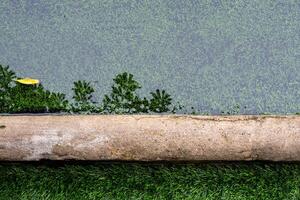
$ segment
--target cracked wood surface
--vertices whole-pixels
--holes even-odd
[[[15,161],[32,161],[44,159],[57,160],[73,159],[78,160],[112,160],[135,161],[207,161],[220,160],[224,161],[237,160],[261,160],[284,161],[300,161],[300,116],[212,116],[168,115],[35,115],[7,115],[0,117],[0,160]]]

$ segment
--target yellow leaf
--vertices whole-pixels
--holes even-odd
[[[22,84],[28,85],[32,85],[39,84],[39,80],[35,79],[28,78],[24,78],[22,79],[18,79],[14,81],[21,83]]]

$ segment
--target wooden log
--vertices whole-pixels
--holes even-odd
[[[0,116],[0,160],[13,161],[34,161],[43,159],[58,160],[74,159],[79,160],[110,160],[133,161],[209,161],[256,160],[287,161],[300,161],[300,116],[199,116],[177,115],[56,115],[33,115],[23,116],[17,115],[11,116]]]

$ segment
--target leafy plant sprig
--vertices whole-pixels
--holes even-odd
[[[4,66],[0,65],[0,112],[3,113],[9,112],[9,107],[11,103],[10,95],[10,91],[12,87],[12,83],[13,81],[16,77],[15,72],[9,69],[9,66]]]
[[[133,75],[125,72],[121,74],[119,74],[113,79],[114,83],[112,87],[112,91],[109,95],[105,94],[103,101],[103,109],[104,113],[114,113],[118,114],[129,113],[147,113],[149,110],[149,101],[145,98],[140,98],[136,92],[136,90],[140,89],[141,87],[139,83],[135,80],[133,79]]]
[[[96,112],[97,109],[94,101],[92,100],[94,91],[95,91],[90,82],[82,81],[76,81],[75,83],[74,81],[74,86],[72,89],[74,93],[73,100],[74,98],[75,103],[71,104],[71,111],[74,112]]]
[[[164,90],[160,91],[158,88],[155,92],[151,92],[152,97],[150,100],[150,108],[149,106],[150,111],[158,113],[168,112],[171,110],[170,106],[172,103],[172,99],[170,94],[166,93],[166,91]]]

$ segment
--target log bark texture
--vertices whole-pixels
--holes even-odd
[[[133,161],[203,161],[260,160],[283,161],[300,161],[300,116],[199,116],[177,115],[64,115],[60,116],[50,115],[30,115],[28,116],[0,116],[0,160],[15,161],[34,161],[43,159],[58,160],[72,159],[79,160],[110,160]]]

